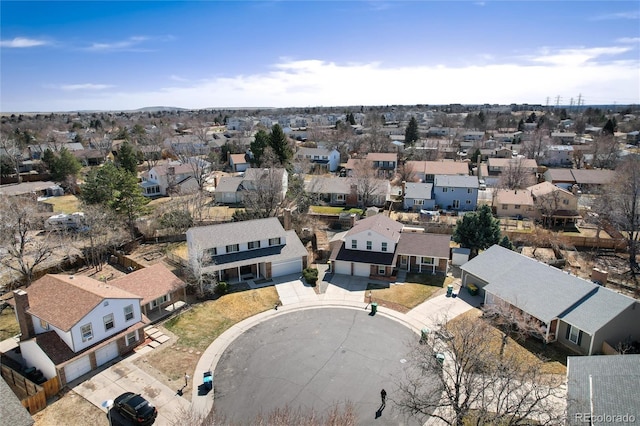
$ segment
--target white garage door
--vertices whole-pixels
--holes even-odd
[[[351,275],[351,263],[349,262],[339,261],[335,261],[335,274]]]
[[[295,259],[295,260],[277,263],[272,263],[272,277],[277,277],[296,273],[300,273],[302,270],[302,259]]]
[[[118,350],[117,341],[114,341],[106,346],[96,351],[96,363],[98,367],[113,359],[118,356]]]
[[[354,263],[354,275],[357,276],[361,276],[368,277],[370,274],[370,264]]]
[[[91,371],[91,365],[90,360],[88,355],[77,360],[72,362],[65,367],[65,372],[66,382],[68,383],[77,378]]]

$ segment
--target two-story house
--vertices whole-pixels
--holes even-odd
[[[166,196],[172,191],[180,193],[186,193],[193,192],[198,190],[198,184],[194,176],[198,168],[191,164],[187,163],[171,163],[164,165],[159,165],[154,167],[149,171],[141,174],[142,181],[139,185],[141,186],[144,195],[148,197],[159,196]]]
[[[243,176],[225,177],[221,178],[214,191],[214,195],[216,202],[226,204],[243,204],[246,191],[259,191],[263,193],[271,193],[277,197],[277,202],[281,201],[285,198],[288,187],[288,174],[285,169],[274,169],[251,168],[246,170]]]
[[[363,167],[372,168],[376,171],[377,177],[387,179],[394,176],[397,169],[397,153],[368,153],[366,158],[350,158],[345,166],[350,176],[355,174],[355,170]]]
[[[144,339],[144,325],[140,303],[141,297],[112,285],[83,276],[49,274],[32,283],[27,289],[14,291],[15,311],[21,333],[20,350],[26,366],[38,368],[48,380],[58,375],[62,386],[115,358],[130,351]]]
[[[398,269],[422,273],[441,273],[446,274],[448,267],[450,236],[424,233],[406,232],[402,224],[391,219],[382,213],[355,222],[354,226],[342,235],[338,244],[334,245],[329,259],[331,263],[331,270],[336,274],[368,277],[372,279],[389,280],[395,277]]]
[[[307,266],[307,250],[293,230],[285,230],[277,218],[268,218],[191,228],[186,232],[189,262],[194,271],[203,275],[209,275],[220,281],[241,281],[247,279],[269,279],[285,275],[299,273]]]
[[[436,175],[434,181],[434,200],[436,205],[443,209],[461,211],[471,211],[475,210],[477,205],[479,184],[477,176],[449,175]]]
[[[421,210],[434,210],[436,202],[433,193],[433,183],[411,182],[407,182],[403,184],[403,206],[404,210],[420,211]]]
[[[530,191],[526,189],[519,189],[515,190],[505,189],[499,189],[495,191],[495,203],[496,215],[499,217],[510,217],[536,219],[539,218],[540,213],[536,207],[536,206]]]
[[[551,225],[572,223],[581,218],[578,209],[578,197],[571,192],[546,181],[526,188],[531,192],[534,203],[545,223]]]
[[[569,145],[550,145],[545,148],[544,157],[542,163],[549,166],[571,166],[573,163],[574,150],[573,146]]]
[[[340,163],[340,153],[335,149],[331,149],[319,147],[317,148],[302,147],[296,152],[295,157],[297,161],[307,161],[316,166],[325,169],[329,172],[334,172],[338,170]]]

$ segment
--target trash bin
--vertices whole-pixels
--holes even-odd
[[[445,359],[445,355],[442,353],[438,353],[435,355],[436,359],[440,365],[443,365]]]
[[[447,289],[446,297],[451,297],[453,293],[453,285],[449,285],[448,284]]]
[[[378,304],[376,302],[372,302],[374,303],[371,303],[371,314],[375,314],[377,311]]]
[[[468,292],[471,296],[474,296],[478,294],[478,288],[476,285],[472,284],[468,284],[467,286]]]
[[[421,331],[421,336],[420,343],[423,344],[427,343],[430,330],[427,328],[423,328]]]

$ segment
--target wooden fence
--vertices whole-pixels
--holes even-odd
[[[1,365],[1,374],[4,379],[19,397],[23,406],[33,415],[47,406],[47,399],[57,394],[61,388],[58,376],[56,376],[39,385],[32,382],[21,374],[6,365]]]

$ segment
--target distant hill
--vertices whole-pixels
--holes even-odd
[[[143,107],[133,111],[138,112],[153,112],[151,113],[160,112],[183,111],[189,111],[188,109],[176,107],[162,106],[154,106],[150,107]]]

